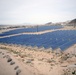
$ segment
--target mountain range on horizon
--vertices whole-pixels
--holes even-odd
[[[38,24],[28,23],[16,24],[5,24],[8,25],[13,25],[11,26],[18,25],[46,25],[59,24],[63,25],[67,24],[71,24],[75,23],[76,25],[76,19],[71,19],[73,20],[69,20],[64,22],[60,22],[52,23],[54,22],[49,22],[42,24]],[[6,25],[4,24],[0,24],[0,26]]]

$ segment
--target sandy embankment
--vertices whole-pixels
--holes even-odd
[[[0,44],[0,48],[3,48],[9,50],[7,51],[11,51],[10,52],[20,63],[21,61],[25,68],[26,71],[26,69],[30,72],[34,74],[32,75],[63,75],[61,74],[65,72],[64,71],[67,67],[68,65],[75,64],[76,62],[76,57],[74,55],[71,57],[73,58],[68,57],[67,59],[66,56],[67,58],[67,54],[70,55],[71,55],[73,54],[69,54],[67,53],[71,51],[73,51],[73,49],[76,45],[75,45],[68,49],[68,51],[67,50],[63,52],[58,50],[59,51],[53,51],[48,49],[45,51],[46,50],[36,48],[28,47],[21,46],[15,45]]]
[[[30,71],[29,73],[29,70],[26,68],[24,66],[21,61],[18,61],[8,50],[4,49],[0,49],[0,75],[32,75],[34,74]],[[8,56],[12,59],[9,63],[8,60],[9,58],[6,57]],[[16,73],[19,72],[19,74]],[[14,65],[13,63],[14,61]]]

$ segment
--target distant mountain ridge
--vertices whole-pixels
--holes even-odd
[[[66,25],[73,26],[75,25],[76,27],[76,19],[72,19],[74,20],[70,20],[62,22],[57,22],[55,23],[49,22],[42,24],[37,24],[29,23],[25,22],[27,23],[18,24],[14,25],[16,24],[12,25],[14,24],[9,25],[11,24],[7,25],[8,24],[4,25],[0,25],[0,27],[9,26],[32,26],[45,25],[64,25],[62,26]]]
[[[73,19],[73,20],[68,23],[76,23],[76,19]]]
[[[69,24],[70,26],[74,26],[75,29],[76,25],[76,19],[74,19],[70,21]]]

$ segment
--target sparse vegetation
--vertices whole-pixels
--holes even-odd
[[[35,65],[35,69],[37,65],[39,65],[39,69],[38,69],[39,71],[40,67],[44,67],[45,70],[49,65],[50,70],[49,71],[49,72],[53,72],[51,71],[54,70],[55,67],[61,68],[60,67],[66,69],[65,71],[64,70],[62,75],[76,75],[76,69],[68,69],[67,71],[66,67],[67,68],[69,64],[68,60],[69,62],[70,60],[68,59],[72,59],[73,56],[75,59],[75,54],[72,55],[72,53],[70,57],[70,53],[65,53],[67,54],[60,52],[56,53],[55,51],[41,51],[33,50],[33,47],[30,51],[29,49],[31,49],[27,47],[26,49],[26,47],[22,47],[20,44],[20,46],[16,45],[8,45],[10,46],[6,45],[0,45],[2,49],[6,49],[10,51],[12,53],[14,53],[14,55],[17,55],[17,59],[21,59],[18,61],[21,61],[28,65],[29,67],[30,65],[34,67]],[[64,64],[67,62],[68,64]],[[46,67],[43,66],[47,65],[46,66]]]
[[[47,62],[50,63],[54,63],[57,62],[53,59],[48,59]]]
[[[35,60],[33,59],[27,59],[26,63],[30,63]]]

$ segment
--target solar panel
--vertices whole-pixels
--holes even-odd
[[[75,40],[76,36],[76,30],[60,30],[56,31],[43,34],[37,35],[32,34],[31,36],[31,34],[27,34],[15,36],[3,38],[0,38],[0,43],[7,43],[11,44],[9,43],[15,44],[19,44],[29,46],[34,46],[47,48],[51,47],[52,49],[61,48],[59,49],[64,50],[68,48],[74,44],[76,43],[76,38]]]
[[[43,31],[47,30],[58,29],[62,28],[62,26],[55,26],[51,25],[53,26],[38,26],[38,29],[37,27],[29,28],[22,28],[9,31],[5,32],[1,34],[0,35],[1,36],[5,36],[15,34],[26,32],[32,32]]]

